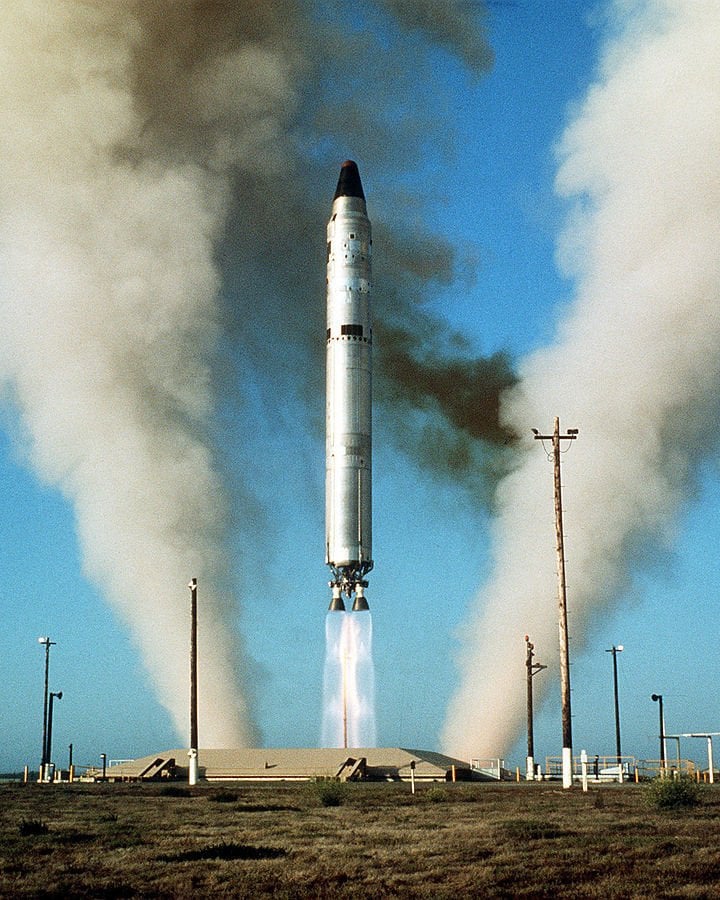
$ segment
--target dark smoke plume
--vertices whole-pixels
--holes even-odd
[[[487,358],[468,359],[439,353],[421,342],[405,328],[381,326],[378,330],[380,373],[384,402],[394,407],[401,423],[397,430],[407,431],[414,419],[412,411],[423,412],[419,436],[410,426],[414,448],[402,443],[408,453],[414,453],[421,465],[438,474],[467,483],[478,498],[491,499],[490,489],[506,471],[511,461],[510,450],[515,440],[515,432],[501,424],[499,415],[501,394],[517,382],[506,355],[499,353]]]

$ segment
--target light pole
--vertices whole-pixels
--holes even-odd
[[[576,440],[579,429],[568,429],[566,434],[560,435],[559,417],[555,417],[553,435],[541,435],[537,429],[532,429],[535,439],[543,441],[552,440],[554,471],[554,506],[555,512],[558,589],[560,668],[562,720],[562,751],[563,789],[572,787],[573,768],[572,755],[572,726],[571,699],[566,580],[561,488],[561,467],[560,462],[561,440]]]
[[[527,719],[527,746],[526,779],[533,780],[535,775],[534,748],[533,705],[533,692],[532,677],[548,666],[533,662],[534,652],[534,644],[530,641],[529,636],[525,634],[526,650],[526,667]]]
[[[38,637],[38,643],[45,646],[44,688],[43,723],[42,750],[40,772],[40,781],[46,781],[46,768],[48,763],[47,752],[48,700],[49,662],[50,647],[56,644],[47,636]]]
[[[53,704],[54,698],[61,700],[63,695],[62,691],[58,692],[50,692],[49,697],[47,732],[47,749],[46,751],[48,772],[52,765],[52,740],[53,718]]]
[[[617,762],[619,769],[621,773],[621,739],[620,722],[619,701],[618,680],[617,653],[622,652],[624,648],[620,645],[614,646],[605,652],[612,653],[613,661],[614,704],[615,717],[616,749]]]
[[[658,694],[652,694],[651,699],[655,702],[659,702],[659,716],[660,738],[660,751],[661,773],[664,777],[666,767],[665,744],[665,730],[663,706],[663,696]]]

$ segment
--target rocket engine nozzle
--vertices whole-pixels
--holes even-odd
[[[328,583],[332,591],[332,596],[329,608],[329,612],[345,612],[346,608],[343,595],[349,600],[353,599],[351,611],[355,612],[362,611],[369,611],[369,606],[364,591],[368,586],[368,582],[356,577],[349,577],[345,574],[338,574],[336,580]]]
[[[352,608],[352,612],[365,611],[369,611],[369,606],[366,598],[364,594],[364,588],[367,583],[360,582],[355,585],[355,597]]]
[[[329,585],[332,590],[332,596],[328,611],[333,612],[345,612],[345,606],[342,597],[342,590],[340,585],[336,583],[330,582]]]

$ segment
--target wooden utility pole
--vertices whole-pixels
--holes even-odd
[[[191,629],[190,652],[190,740],[189,761],[189,783],[193,785],[197,784],[198,774],[198,686],[197,643],[197,578],[192,578],[188,586],[191,592]]]
[[[541,435],[533,428],[535,440],[552,440],[554,469],[554,497],[558,583],[558,599],[562,724],[563,788],[572,787],[572,732],[570,670],[568,639],[567,602],[562,505],[560,452],[562,440],[576,440],[578,429],[569,429],[565,435],[560,434],[559,418],[555,416],[553,435]]]
[[[527,671],[526,678],[527,710],[527,749],[526,772],[526,780],[533,780],[535,776],[534,745],[534,738],[533,687],[532,680],[535,674],[548,667],[541,664],[533,662],[534,652],[534,644],[530,641],[529,636],[525,634],[526,650],[526,667]]]

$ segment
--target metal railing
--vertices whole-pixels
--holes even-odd
[[[616,755],[593,756],[587,755],[587,773],[589,781],[605,782],[618,781],[622,769],[622,781],[634,781],[662,776],[667,777],[698,777],[698,770],[694,761],[687,759],[676,759],[666,762],[664,768],[661,760],[642,760],[632,756],[620,756],[620,766]],[[545,766],[542,778],[555,780],[562,778],[562,756],[546,757]],[[580,778],[582,773],[581,757],[576,755],[573,759],[573,778]]]
[[[501,758],[475,758],[470,760],[471,769],[498,780],[502,779],[507,771],[505,768],[505,760]]]

